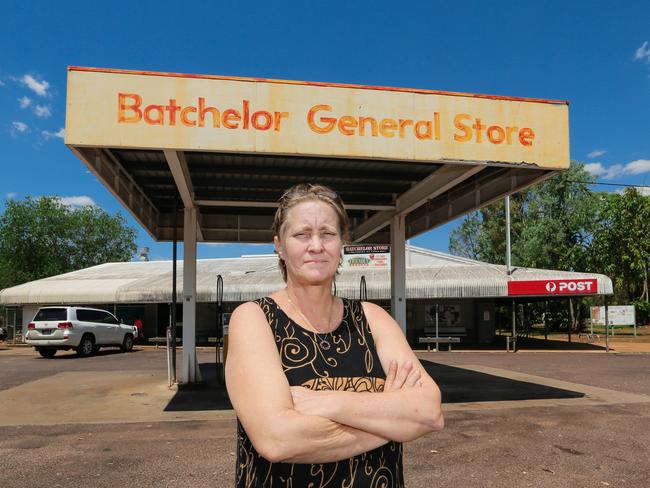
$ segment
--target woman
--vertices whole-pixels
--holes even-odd
[[[332,295],[332,285],[341,261],[342,246],[347,237],[348,222],[342,201],[334,192],[324,186],[300,184],[287,191],[281,198],[273,226],[275,246],[286,287],[268,297],[240,305],[231,316],[226,376],[228,393],[238,417],[238,453],[235,482],[238,487],[348,487],[403,486],[402,443],[443,428],[439,389],[422,367],[407,343],[399,326],[382,308],[370,303],[338,298]]]

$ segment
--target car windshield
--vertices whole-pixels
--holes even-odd
[[[45,309],[40,309],[34,318],[34,322],[39,321],[44,321],[67,320],[67,308],[47,308]]]

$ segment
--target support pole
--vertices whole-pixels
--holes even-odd
[[[569,344],[571,344],[571,327],[573,327],[573,298],[569,297],[569,327],[568,325],[569,333]]]
[[[512,300],[512,336],[511,334],[512,342],[512,351],[515,352],[516,350],[516,302],[514,298]]]
[[[171,331],[171,381],[174,385],[177,381],[176,349],[177,341],[177,319],[176,315],[177,299],[177,258],[178,230],[178,217],[177,198],[174,198],[174,205],[173,209],[174,215],[173,244],[173,257],[172,288],[172,301],[170,305],[170,309],[171,321],[170,325]]]
[[[391,309],[393,317],[399,325],[406,336],[406,287],[405,276],[406,272],[405,261],[405,215],[399,215],[392,218],[390,230],[391,240]]]
[[[511,253],[510,220],[510,196],[505,196],[505,207],[506,229],[506,262],[507,276],[511,275],[512,271],[511,260]]]
[[[544,331],[545,341],[549,340],[548,339],[548,322],[547,318],[548,314],[548,300],[545,300],[545,304],[544,321]]]
[[[201,377],[196,356],[196,254],[198,225],[196,208],[184,208],[184,242],[183,249],[184,253],[183,266],[183,340],[182,356],[181,382],[185,384],[197,383],[201,381]]]
[[[435,308],[436,312],[435,319],[435,331],[436,341],[439,339],[439,305],[440,304],[436,303]],[[439,343],[437,342],[436,343],[435,347],[435,351],[438,352],[438,347]]]
[[[609,352],[609,328],[608,307],[608,296],[604,296],[605,306],[605,321],[606,343],[606,352]]]

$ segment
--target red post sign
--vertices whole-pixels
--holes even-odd
[[[546,280],[524,281],[514,281],[508,282],[508,296],[521,295],[568,295],[591,294],[597,293],[597,279],[568,279],[566,280]]]

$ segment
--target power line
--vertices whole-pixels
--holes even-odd
[[[571,183],[575,183],[591,185],[616,186],[624,187],[641,188],[650,188],[650,185],[640,185],[617,183],[594,182],[585,181],[571,180],[566,180]]]

